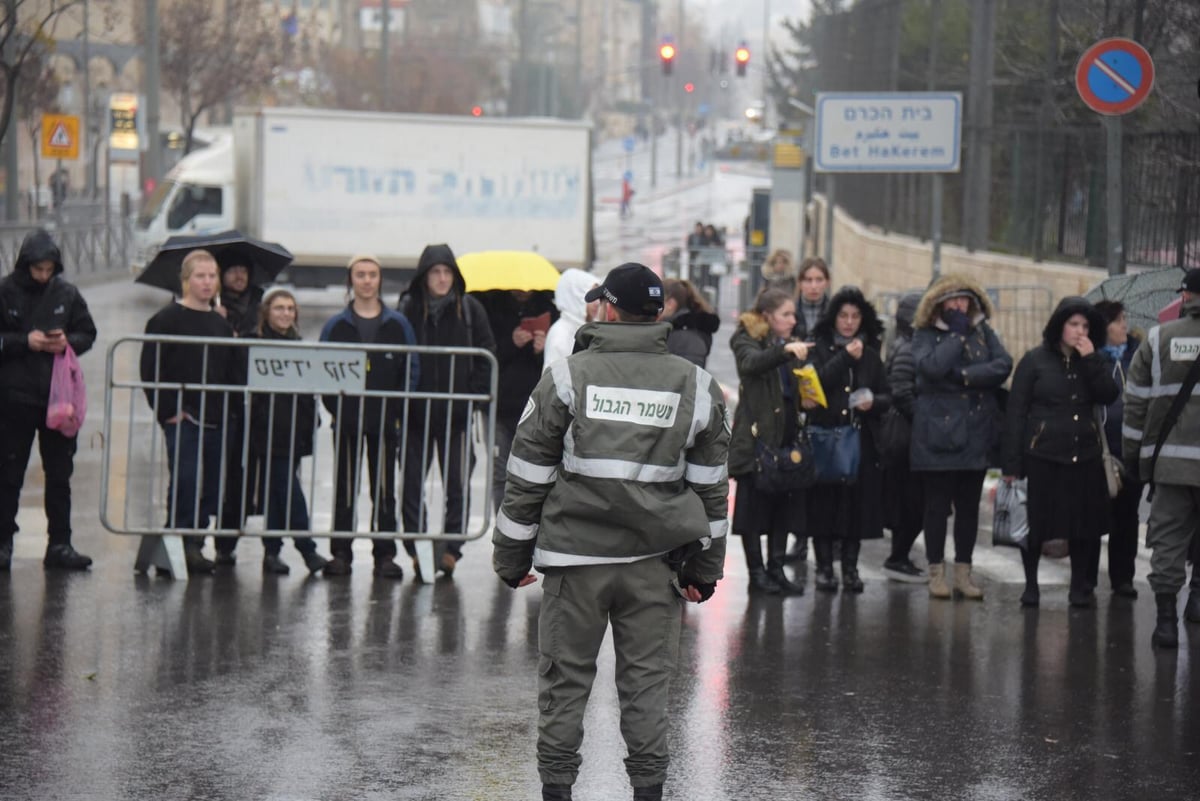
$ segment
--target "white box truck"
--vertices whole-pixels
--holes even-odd
[[[590,266],[592,234],[591,132],[585,123],[545,119],[505,119],[354,112],[335,110],[265,108],[235,113],[232,134],[183,159],[167,176],[138,221],[138,270],[167,237],[177,234],[193,235],[235,228],[248,235],[284,245],[296,256],[286,278],[302,284],[341,282],[348,259],[356,253],[375,253],[389,270],[413,268],[426,244],[446,242],[459,254],[482,250],[535,250],[561,269]]]

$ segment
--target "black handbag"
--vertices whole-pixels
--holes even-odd
[[[814,462],[812,445],[806,433],[802,430],[795,443],[777,448],[770,447],[755,435],[756,458],[755,462],[754,485],[755,489],[766,494],[780,494],[807,489],[815,484],[816,467]]]
[[[806,428],[812,444],[814,459],[816,463],[816,484],[852,484],[857,482],[861,458],[861,432],[857,425],[844,425],[831,428],[811,425]]]

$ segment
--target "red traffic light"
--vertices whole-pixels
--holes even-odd
[[[695,87],[693,83],[689,82],[684,85],[684,89],[686,93],[690,93],[694,92]]]
[[[472,116],[477,117],[483,116],[483,111],[482,106],[476,105],[472,107],[471,112]]]
[[[738,64],[745,64],[749,62],[750,58],[750,50],[745,46],[739,46],[735,52],[735,59]]]
[[[673,60],[676,54],[676,49],[674,45],[668,42],[660,44],[659,53],[660,57],[665,63]]]

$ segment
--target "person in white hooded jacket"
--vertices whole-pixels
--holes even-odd
[[[555,303],[560,313],[559,319],[551,326],[547,335],[544,349],[543,372],[549,369],[553,363],[572,354],[574,350],[576,332],[584,323],[589,321],[595,310],[588,307],[599,304],[589,304],[585,299],[586,293],[599,284],[594,275],[579,269],[572,268],[563,272],[555,291]]]

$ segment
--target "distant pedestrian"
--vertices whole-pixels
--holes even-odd
[[[1002,434],[1003,423],[997,394],[1012,370],[1012,358],[988,322],[994,310],[987,293],[975,281],[961,274],[947,274],[933,283],[923,295],[915,316],[912,352],[916,373],[910,465],[913,472],[921,473],[925,494],[923,526],[929,569],[929,594],[936,598],[962,597],[982,601],[983,592],[970,577],[978,529],[979,504],[986,472]],[[948,518],[954,511],[954,575],[948,583],[944,563]]]
[[[595,276],[582,270],[571,268],[563,272],[555,290],[554,301],[560,316],[551,326],[547,334],[543,354],[543,373],[551,364],[572,354],[575,347],[575,336],[579,328],[593,319],[598,307],[598,302],[588,303],[584,296],[598,284]]]
[[[707,601],[722,577],[725,551],[728,431],[721,388],[706,372],[666,353],[667,325],[655,322],[662,305],[662,284],[654,273],[638,263],[616,267],[587,299],[603,298],[599,321],[578,332],[584,350],[552,365],[530,396],[513,444],[508,486],[494,534],[494,570],[514,589],[534,582],[533,568],[545,574],[539,617],[539,716],[537,754],[543,801],[569,801],[581,762],[584,714],[597,670],[597,655],[611,623],[622,732],[629,753],[624,763],[637,801],[660,801],[668,766],[669,690],[678,650],[683,601]]]
[[[1111,522],[1108,541],[1108,574],[1113,595],[1135,599],[1138,594],[1133,584],[1139,537],[1139,511],[1144,485],[1136,475],[1125,471],[1122,476],[1122,487],[1116,498],[1111,499]],[[1141,343],[1140,339],[1130,333],[1123,305],[1117,301],[1101,301],[1094,306],[1106,323],[1106,343],[1101,351],[1109,360],[1109,370],[1119,390],[1117,398],[1105,407],[1102,415],[1103,431],[1111,454],[1120,460],[1122,449],[1122,428],[1124,417],[1124,397],[1126,380],[1133,357]],[[1090,581],[1094,585],[1098,583],[1098,576],[1093,575]]]
[[[808,359],[811,343],[793,341],[791,333],[795,324],[794,301],[782,290],[768,290],[760,294],[753,308],[742,314],[729,343],[736,361],[739,384],[729,449],[729,471],[737,486],[732,531],[741,538],[749,579],[749,593],[802,595],[803,581],[793,581],[785,574],[784,563],[788,534],[805,532],[805,492],[768,493],[755,486],[757,441],[774,450],[796,443],[800,432],[800,402],[798,382],[792,371]],[[763,555],[763,539],[768,549],[765,563]]]
[[[790,295],[795,296],[797,287],[797,278],[790,251],[783,249],[776,249],[764,263],[761,270],[763,278],[763,289],[782,289]]]
[[[334,529],[339,532],[355,531],[355,513],[364,453],[372,505],[371,532],[392,533],[397,531],[395,481],[398,433],[405,409],[416,405],[396,399],[325,395],[322,402],[333,417],[333,433],[336,456],[334,514]],[[359,255],[352,258],[347,267],[347,285],[351,298],[347,308],[327,321],[321,332],[320,341],[408,346],[417,344],[416,334],[405,315],[385,307],[381,300],[382,266],[375,256]],[[378,392],[414,391],[421,382],[420,356],[388,351],[374,351],[367,354],[365,389]],[[394,561],[398,551],[394,538],[373,539],[374,577],[402,579],[404,570]],[[323,571],[325,576],[350,575],[353,566],[352,538],[342,536],[331,541],[332,559]]]
[[[882,571],[889,579],[909,583],[927,583],[926,574],[911,561],[911,550],[924,525],[924,491],[922,473],[911,471],[910,458],[911,430],[913,418],[917,375],[912,350],[913,322],[923,293],[913,292],[902,297],[896,309],[894,334],[888,348],[885,370],[892,400],[891,415],[898,415],[900,419],[889,429],[886,416],[881,428],[880,450],[884,460],[884,502],[885,524],[891,531],[892,541],[890,554],[883,564]],[[900,438],[906,432],[909,438],[896,442],[885,441],[889,431]]]
[[[1186,561],[1200,515],[1200,401],[1200,395],[1193,391],[1200,363],[1200,271],[1197,267],[1186,272],[1181,288],[1181,318],[1152,328],[1133,358],[1127,378],[1124,425],[1123,456],[1128,472],[1153,485],[1153,495],[1146,543],[1152,550],[1149,583],[1156,596],[1157,624],[1151,640],[1156,647],[1178,648],[1177,595],[1186,580]],[[1187,609],[1188,620],[1200,624],[1200,608],[1192,609],[1197,590],[1194,585]]]
[[[632,215],[632,202],[635,192],[629,179],[622,177],[620,207],[620,217],[624,218]]]
[[[84,570],[92,564],[92,559],[76,551],[71,543],[71,480],[78,436],[68,436],[46,425],[54,357],[70,348],[79,356],[91,348],[98,334],[86,303],[77,288],[62,277],[64,267],[60,250],[46,230],[39,229],[24,237],[12,272],[0,282],[0,482],[0,570],[9,571],[20,496],[35,434],[45,477],[44,500],[48,539],[43,565],[48,569]]]
[[[193,250],[184,257],[180,270],[182,298],[156,313],[147,323],[144,331],[151,339],[143,344],[140,359],[140,380],[150,384],[184,384],[194,387],[183,391],[150,387],[143,390],[164,434],[166,466],[169,472],[167,528],[203,530],[218,513],[222,495],[221,476],[222,453],[228,444],[225,438],[226,421],[241,398],[222,391],[203,389],[203,385],[237,385],[244,382],[244,357],[235,349],[206,343],[188,344],[156,342],[154,336],[232,339],[234,334],[227,321],[214,311],[211,303],[219,289],[217,260],[206,250]],[[212,573],[216,564],[202,554],[204,535],[184,534],[184,552],[188,573],[196,574]]]
[[[807,533],[813,540],[817,566],[815,582],[816,589],[834,593],[838,587],[833,570],[835,541],[840,545],[842,590],[860,594],[865,588],[857,567],[862,540],[882,538],[883,522],[882,503],[883,479],[877,443],[879,420],[891,405],[880,351],[883,327],[874,308],[856,287],[844,287],[831,298],[824,314],[813,330],[815,342],[811,355],[827,401],[826,408],[806,400],[801,403],[810,425],[832,429],[851,425],[859,429],[860,457],[857,479],[849,483],[819,485],[808,492]]]
[[[668,351],[704,368],[712,346],[712,336],[719,329],[720,319],[706,300],[688,280],[669,279],[664,282],[665,297],[662,320],[671,323],[672,330],[668,340]]]
[[[1040,598],[1037,576],[1042,544],[1052,539],[1068,539],[1071,570],[1069,603],[1077,608],[1094,606],[1094,583],[1103,535],[1109,530],[1110,508],[1102,459],[1102,433],[1094,417],[1095,406],[1112,404],[1119,392],[1107,359],[1099,353],[1106,343],[1106,321],[1085,298],[1066,297],[1058,305],[1043,331],[1043,343],[1026,352],[1016,367],[1007,404],[1002,467],[1005,482],[1027,477],[1029,538],[1021,552],[1025,573],[1025,589],[1020,599],[1023,606],[1039,606]]]
[[[416,401],[409,404],[404,436],[401,512],[405,532],[429,531],[428,515],[432,508],[431,499],[424,494],[425,479],[436,457],[444,490],[442,498],[442,530],[448,534],[462,534],[470,506],[468,494],[471,474],[475,460],[469,430],[471,415],[482,406],[464,401]],[[495,341],[486,312],[478,300],[466,292],[466,284],[451,248],[445,244],[426,245],[419,259],[417,271],[400,301],[399,309],[414,327],[417,344],[426,346],[476,348],[495,353]],[[434,393],[490,393],[492,364],[483,357],[434,355],[423,354],[419,391]],[[462,541],[446,541],[435,553],[435,569],[450,578],[462,556]],[[405,539],[405,550],[412,558],[418,580],[434,578],[421,576],[414,541]]]

